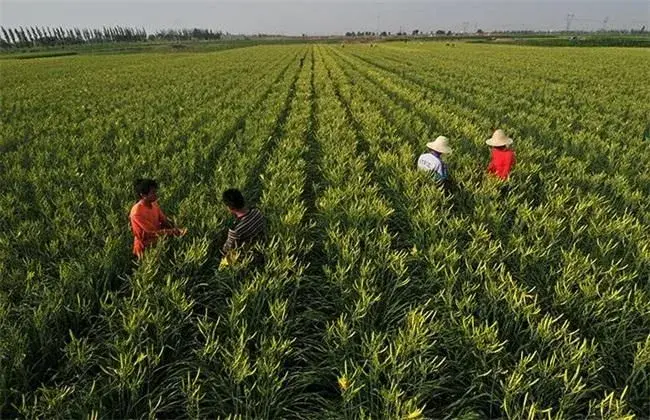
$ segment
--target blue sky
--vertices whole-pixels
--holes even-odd
[[[573,29],[592,30],[602,28],[604,19],[608,18],[606,27],[624,29],[650,27],[650,0],[574,0],[564,1],[550,0],[436,0],[422,1],[400,0],[367,1],[313,0],[275,0],[235,1],[204,0],[176,1],[136,0],[131,1],[81,0],[68,1],[54,0],[0,0],[0,24],[10,27],[35,25],[74,27],[100,27],[104,25],[141,26],[150,31],[165,28],[202,27],[234,33],[281,33],[290,35],[309,34],[339,34],[349,31],[410,31],[417,29],[428,31],[440,29],[456,31],[466,30],[472,32],[479,28],[487,31],[496,29],[515,30],[525,29],[558,30],[565,28],[567,13],[574,13]]]

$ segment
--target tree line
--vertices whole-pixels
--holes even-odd
[[[84,28],[44,27],[32,26],[11,28],[0,27],[0,48],[16,48],[38,46],[52,46],[86,44],[113,42],[139,42],[159,40],[213,40],[222,38],[222,32],[209,29],[171,29],[161,30],[154,33],[147,33],[144,28],[133,28],[120,26],[97,28]]]
[[[358,37],[379,36],[383,37],[396,36],[408,36],[409,34],[405,31],[400,31],[396,33],[389,32],[385,31],[380,32],[364,31],[350,31],[345,33],[345,37]],[[438,31],[429,31],[428,35],[444,35],[451,36],[453,31],[436,30]],[[427,33],[419,30],[420,29],[414,29],[410,35],[415,36],[427,35]]]

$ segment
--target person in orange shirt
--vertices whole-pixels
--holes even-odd
[[[166,235],[181,236],[185,234],[187,230],[183,229],[175,228],[172,223],[161,210],[157,202],[157,193],[158,185],[156,181],[152,179],[137,179],[134,184],[134,189],[139,200],[131,209],[129,216],[132,232],[134,236],[133,252],[138,259],[142,258],[145,249],[155,243],[159,236]]]
[[[487,169],[488,173],[495,175],[503,180],[507,180],[513,167],[515,166],[515,154],[511,147],[513,140],[505,135],[504,130],[498,129],[493,134],[491,138],[486,141],[487,145],[491,146],[491,160]]]

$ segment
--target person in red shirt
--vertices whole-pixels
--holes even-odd
[[[162,211],[157,202],[157,193],[158,185],[156,181],[151,179],[137,179],[134,184],[134,189],[139,200],[131,209],[129,216],[132,232],[134,236],[133,253],[138,259],[142,258],[145,249],[155,243],[159,236],[166,235],[181,236],[185,234],[187,230],[183,229],[175,228],[172,223]]]
[[[515,165],[515,152],[509,147],[514,143],[512,139],[506,136],[503,130],[499,129],[494,132],[491,138],[486,141],[487,145],[491,146],[491,160],[487,169],[488,173],[495,175],[503,180],[507,180],[512,169]]]

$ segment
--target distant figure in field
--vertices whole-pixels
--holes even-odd
[[[223,201],[229,211],[235,218],[229,227],[226,241],[221,250],[223,256],[228,258],[231,251],[244,245],[251,245],[264,237],[266,226],[266,219],[256,207],[247,208],[245,200],[241,192],[237,189],[228,189],[222,195]]]
[[[491,138],[486,141],[486,144],[491,147],[491,160],[487,169],[488,173],[495,175],[504,180],[508,179],[511,171],[515,164],[515,154],[511,147],[513,140],[505,135],[504,131],[498,128],[493,134]]]
[[[304,57],[301,57],[300,60],[300,66],[302,69],[304,61]]]
[[[157,203],[158,197],[157,198],[158,183],[152,179],[137,179],[134,183],[134,188],[138,201],[131,209],[129,216],[132,232],[134,236],[133,253],[140,259],[146,249],[155,243],[159,237],[164,235],[181,236],[187,232],[187,229],[183,229],[175,228],[173,224],[162,211]]]
[[[449,139],[444,136],[439,136],[433,141],[426,143],[428,150],[420,156],[417,163],[418,169],[428,172],[438,182],[447,190],[450,188],[450,179],[446,163],[442,159],[442,155],[452,153],[452,149],[449,145]]]

